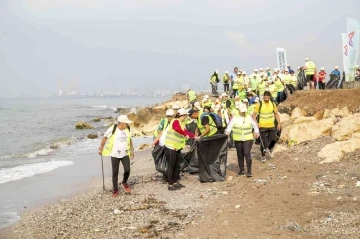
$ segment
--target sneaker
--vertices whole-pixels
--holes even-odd
[[[247,172],[246,177],[252,177],[252,173],[248,173]]]
[[[178,182],[179,183],[175,183],[174,185],[179,188],[185,188],[185,185],[182,184]]]
[[[262,157],[261,159],[261,163],[266,163],[266,157]]]
[[[113,190],[112,197],[117,197],[119,195],[119,191],[117,190]]]
[[[168,188],[169,191],[174,191],[180,189],[174,185],[169,185]]]
[[[271,150],[268,150],[269,155],[272,159],[274,157],[274,153],[272,148]]]
[[[245,175],[245,171],[241,171],[237,174],[240,176],[241,176]]]
[[[131,191],[129,184],[125,183],[122,183],[121,185],[125,192],[130,193]]]

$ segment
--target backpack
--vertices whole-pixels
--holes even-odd
[[[113,136],[117,128],[117,124],[114,124],[112,132],[112,134]],[[132,132],[130,130],[130,126],[129,126],[126,128],[130,131],[128,132]]]
[[[259,124],[260,119],[260,115],[262,106],[262,101],[260,101],[260,105],[259,110],[257,117],[257,121]],[[274,102],[271,101],[273,106],[273,112],[275,115],[274,107],[275,109],[275,105]],[[274,123],[275,121],[275,127],[277,127],[277,122],[276,117],[274,117],[275,119]]]
[[[208,116],[210,116],[214,122],[215,124],[216,125],[211,125],[217,128],[218,129],[224,128],[223,127],[222,121],[221,119],[216,113],[212,112],[209,113],[204,113],[201,115],[201,119],[202,121],[203,117]]]

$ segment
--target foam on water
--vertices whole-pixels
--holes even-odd
[[[6,227],[6,226],[11,224],[15,222],[20,219],[20,215],[19,217],[18,213],[14,212],[4,212],[6,213],[1,213],[0,216],[0,228]]]
[[[26,154],[25,156],[28,158],[35,158],[39,156],[44,156],[49,154],[49,153],[53,151],[53,149],[47,148],[48,149],[43,149],[30,153]]]
[[[27,164],[11,168],[0,169],[0,184],[6,183],[12,181],[19,180],[24,178],[31,177],[35,175],[44,173],[49,172],[55,169],[60,167],[72,165],[74,163],[71,161],[50,161],[46,162],[31,164]]]

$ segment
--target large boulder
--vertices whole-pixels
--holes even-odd
[[[169,108],[173,108],[175,106],[179,106],[177,107],[183,108],[187,106],[188,104],[187,100],[177,100],[179,101],[174,101],[166,103],[165,104],[166,107]]]
[[[316,118],[312,116],[313,117],[299,117],[294,120],[293,123],[294,124],[308,123],[311,122],[316,121]]]
[[[325,110],[320,110],[318,111],[314,114],[314,117],[318,120],[324,119],[323,118]]]
[[[333,143],[329,144],[322,148],[320,152],[318,153],[318,157],[323,158],[325,159],[319,163],[327,163],[338,162],[343,158],[346,153],[354,152],[356,150],[360,149],[360,132],[359,132],[352,134],[351,138],[345,141],[340,141]]]
[[[284,114],[280,113],[279,114],[280,122],[282,123],[286,122],[290,120],[290,116],[288,114],[282,113]]]
[[[152,108],[152,110],[154,113],[158,113],[162,114],[163,113],[164,115],[167,109],[167,107],[164,103],[164,105],[160,105]]]
[[[294,118],[302,117],[304,116],[302,110],[300,108],[296,107],[295,110],[294,108],[291,114],[291,119],[296,119]]]
[[[141,128],[141,130],[144,134],[148,135],[152,135],[155,130],[158,126],[159,122],[158,120],[152,120],[150,121]]]
[[[332,136],[335,140],[340,141],[346,140],[350,138],[352,134],[356,132],[360,132],[360,113],[358,113],[345,118],[344,118],[332,128]]]
[[[75,128],[78,129],[90,129],[94,128],[88,123],[86,122],[78,122],[77,124],[76,122]]]
[[[343,118],[348,116],[352,113],[347,109],[349,108],[345,107],[341,109],[337,108],[331,109],[327,115],[326,114],[327,118],[336,117],[343,117]]]
[[[332,119],[325,119],[318,121],[314,121],[306,123],[295,124],[285,127],[282,131],[280,139],[283,142],[285,142],[297,144],[307,141],[316,139],[322,136],[329,135],[330,135],[332,128],[334,125],[334,120]]]

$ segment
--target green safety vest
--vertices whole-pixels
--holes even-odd
[[[228,99],[228,100],[223,100],[221,104],[222,104],[222,108],[224,109],[228,108],[226,106],[227,101],[229,100],[231,102],[230,108],[231,110],[235,108],[235,104],[233,100],[232,99]]]
[[[275,84],[271,84],[270,86],[269,84],[269,90],[271,94],[271,96],[275,99],[276,99],[278,90],[277,89],[276,85]]]
[[[115,138],[114,136],[116,132],[118,129],[116,125],[116,129],[113,134],[109,137],[108,141],[104,147],[102,152],[102,156],[110,156],[113,146]],[[130,131],[126,128],[124,129],[127,135],[127,149],[128,155],[130,158],[131,144],[131,136]]]
[[[306,71],[306,75],[314,75],[315,73],[315,68],[316,68],[315,64],[311,61],[310,60],[307,64]]]
[[[185,147],[186,143],[186,137],[180,134],[174,130],[172,126],[173,126],[174,121],[179,119],[173,119],[170,124],[166,134],[165,141],[165,146],[171,149],[173,149],[177,151]],[[184,130],[185,126],[183,122],[179,122],[182,129]]]
[[[159,124],[159,126],[162,122],[163,121],[164,121],[164,125],[162,131],[164,131],[167,127],[169,123],[170,122],[166,119],[168,118],[162,118]],[[158,128],[156,129],[155,130],[153,135],[156,139],[157,138],[159,134],[158,132]]]
[[[239,118],[238,116],[233,118],[233,129],[232,136],[234,141],[244,141],[253,140],[252,125],[252,119],[250,115],[246,115],[243,122],[240,116]]]
[[[277,89],[277,92],[281,92],[284,91],[284,86],[281,80],[277,79],[274,83]]]
[[[216,125],[211,116],[207,116],[209,119],[210,132],[206,135],[203,137],[209,137],[216,134],[217,132],[217,130]],[[202,125],[201,120],[201,116],[200,113],[197,121],[197,126],[201,134],[205,131],[205,126]]]
[[[241,101],[245,99],[247,95],[246,91],[244,90],[238,90],[238,95]]]
[[[230,79],[229,75],[226,75],[226,73],[223,77],[223,81],[225,84],[229,83],[229,79]]]
[[[290,84],[294,86],[295,87],[297,87],[297,77],[293,76],[291,76]]]
[[[254,110],[254,104],[250,105],[249,105],[247,109],[247,113],[250,115],[252,115]]]
[[[209,100],[204,101],[202,107],[204,108],[206,106],[210,107],[214,104],[213,103],[211,99],[207,99]]]
[[[259,91],[259,94],[262,95],[264,94],[266,88],[266,84],[265,81],[261,81],[263,82],[259,83],[258,87]]]
[[[237,77],[234,81],[233,87],[232,87],[234,90],[238,90],[240,87],[241,81],[240,83],[240,78]]]
[[[258,83],[259,85],[258,80],[259,79],[253,79],[252,77],[251,82],[251,88],[254,92],[255,91],[258,89]]]
[[[196,92],[191,90],[191,91],[188,92],[188,96],[189,102],[194,101],[192,100],[197,100]]]

